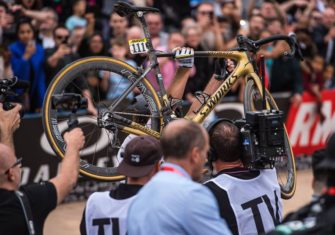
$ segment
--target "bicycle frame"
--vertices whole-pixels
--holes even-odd
[[[220,101],[230,90],[237,80],[243,77],[249,77],[253,79],[261,95],[262,95],[262,86],[261,81],[259,77],[255,71],[251,58],[249,58],[247,52],[233,51],[205,51],[201,52],[195,52],[195,57],[209,57],[231,59],[237,62],[237,66],[234,70],[229,76],[216,90],[199,109],[195,116],[191,118],[186,116],[184,117],[198,123],[202,123],[203,121],[215,107]],[[135,122],[128,122],[126,126],[122,127],[123,131],[133,134],[140,135],[146,134],[159,138],[160,133],[149,128],[139,124]],[[171,56],[170,54],[158,53],[155,55],[158,57]],[[144,76],[141,75],[136,82],[140,81]],[[161,106],[164,107],[164,103],[161,103]],[[152,67],[148,68],[152,70]]]
[[[198,123],[202,123],[203,121],[215,107],[220,101],[222,97],[224,97],[230,90],[235,83],[242,77],[249,77],[253,79],[262,96],[262,87],[261,80],[255,71],[253,64],[251,60],[248,56],[248,52],[230,51],[210,51],[208,52],[204,52],[204,54],[207,53],[209,57],[232,59],[237,62],[237,65],[233,72],[230,74],[220,86],[207,100],[201,107],[196,114],[191,120]]]
[[[211,51],[195,52],[195,57],[209,57],[231,59],[238,63],[235,69],[230,75],[220,86],[207,100],[201,107],[193,118],[184,117],[198,123],[202,123],[203,121],[220,101],[230,90],[239,78],[246,76],[251,77],[254,81],[262,96],[263,95],[261,81],[254,69],[251,57],[249,59],[248,52],[235,50],[237,51]],[[147,39],[148,55],[150,65],[123,94],[123,95],[112,104],[109,108],[110,112],[135,88],[137,84],[142,81],[149,72],[153,69],[155,70],[156,78],[159,88],[160,95],[158,95],[162,109],[167,109],[170,115],[174,114],[169,105],[169,100],[163,82],[163,78],[158,65],[157,57],[171,57],[172,53],[158,53],[154,50],[151,39],[151,36],[147,27],[143,12],[139,11],[135,15],[142,25],[145,37]],[[123,131],[131,134],[140,135],[146,134],[159,138],[160,133],[130,120],[127,121],[123,118],[114,114],[114,118],[122,122],[126,121],[127,125],[125,126],[119,125]],[[161,123],[165,117],[163,113],[161,117]]]

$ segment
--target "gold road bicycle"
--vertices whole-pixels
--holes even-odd
[[[85,148],[81,151],[80,172],[84,175],[98,180],[117,181],[125,178],[116,172],[118,161],[116,156],[121,144],[129,134],[140,135],[149,135],[159,138],[161,130],[171,118],[174,113],[171,109],[170,102],[162,81],[162,76],[158,66],[157,57],[173,57],[174,53],[157,52],[153,48],[144,15],[149,12],[159,12],[158,9],[147,7],[138,7],[122,2],[115,4],[115,11],[122,16],[128,16],[132,15],[138,19],[144,28],[145,39],[136,40],[130,45],[131,49],[140,51],[146,49],[149,64],[145,69],[133,67],[122,61],[108,57],[89,57],[78,60],[65,67],[55,76],[46,93],[43,108],[43,124],[49,143],[57,155],[63,159],[66,146],[62,134],[67,128],[66,121],[74,122],[78,121],[79,125],[84,131],[86,139]],[[256,53],[262,45],[278,40],[285,40],[290,47],[291,51],[287,56],[301,56],[300,52],[294,35],[287,36],[283,35],[277,35],[257,41],[253,41],[243,36],[237,36],[238,47],[227,51],[195,51],[194,57],[207,57],[231,59],[237,64],[234,70],[215,92],[205,100],[201,107],[191,120],[201,124],[204,120],[238,80],[242,78],[246,80],[244,99],[244,112],[253,111],[262,109],[258,103],[262,103],[263,90],[256,63]],[[294,195],[296,184],[296,173],[294,157],[285,128],[285,145],[286,151],[284,159],[275,164],[283,198],[288,199]],[[116,96],[107,102],[100,98],[102,93],[98,86],[92,90],[92,74],[98,75],[107,73],[113,76],[113,84],[108,91]],[[87,106],[83,94],[87,91],[91,91],[92,100],[97,111],[98,115],[88,115],[86,110]],[[270,110],[278,108],[270,93],[265,88],[266,108]],[[154,70],[159,88],[157,93],[151,84],[146,78],[146,74]],[[142,108],[134,107],[134,100],[142,96],[144,103]],[[73,118],[78,114],[78,119]]]

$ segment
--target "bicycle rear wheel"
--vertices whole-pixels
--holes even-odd
[[[294,194],[296,186],[296,172],[294,155],[291,147],[287,133],[286,128],[285,129],[285,146],[287,155],[282,162],[275,163],[275,167],[277,172],[278,181],[280,185],[281,189],[281,197],[284,199],[290,199]],[[247,82],[245,89],[244,98],[244,110],[245,112],[258,110],[262,110],[262,98],[261,94],[258,89],[253,80],[252,79]],[[274,109],[279,110],[273,98],[270,93],[266,89],[266,100],[270,107],[270,109]]]
[[[91,96],[91,100],[98,112],[108,110],[111,103],[127,89],[138,77],[137,72],[135,68],[126,63],[112,58],[104,57],[89,57],[83,59],[77,60],[66,67],[57,74],[49,86],[44,99],[42,120],[44,129],[49,142],[56,155],[63,158],[65,151],[65,144],[62,134],[68,129],[67,122],[72,110],[65,106],[55,107],[54,102],[55,97],[63,97],[69,94],[76,94],[82,96]],[[84,175],[95,179],[113,181],[117,181],[125,178],[115,170],[119,162],[116,156],[120,146],[124,140],[129,134],[119,125],[112,125],[112,129],[101,125],[101,120],[98,115],[89,115],[86,107],[77,111],[79,125],[83,130],[85,137],[85,145],[80,154],[80,172]],[[111,112],[129,120],[145,125],[151,129],[159,132],[161,127],[160,104],[157,94],[149,82],[144,78],[129,95],[126,96]],[[104,100],[102,88],[98,84],[102,76],[107,76],[110,84],[107,97],[111,99]],[[143,97],[143,105],[139,108],[133,104],[136,98]]]

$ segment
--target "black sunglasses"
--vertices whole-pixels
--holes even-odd
[[[199,14],[206,15],[212,15],[215,13],[212,11],[199,11]]]
[[[22,160],[22,158],[18,158],[14,164],[8,169],[6,170],[4,174],[8,174],[10,169],[11,169],[21,164]]]
[[[56,39],[62,40],[60,39],[68,40],[69,36],[57,35],[56,36],[55,35]]]

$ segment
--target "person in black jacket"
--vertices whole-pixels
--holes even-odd
[[[0,104],[0,172],[0,234],[29,234],[28,229],[27,222],[24,215],[24,210],[20,203],[19,199],[16,195],[16,191],[20,191],[26,196],[31,212],[35,234],[43,234],[43,227],[45,220],[48,215],[56,206],[62,202],[65,197],[71,190],[77,182],[79,167],[79,152],[84,144],[84,137],[81,129],[76,128],[64,134],[64,139],[67,145],[66,153],[59,172],[57,176],[45,182],[31,184],[20,187],[21,173],[21,158],[17,158],[15,154],[13,142],[13,133],[19,127],[20,121],[20,117],[19,112],[22,106],[16,103],[14,108],[8,111],[3,110],[2,104]]]

